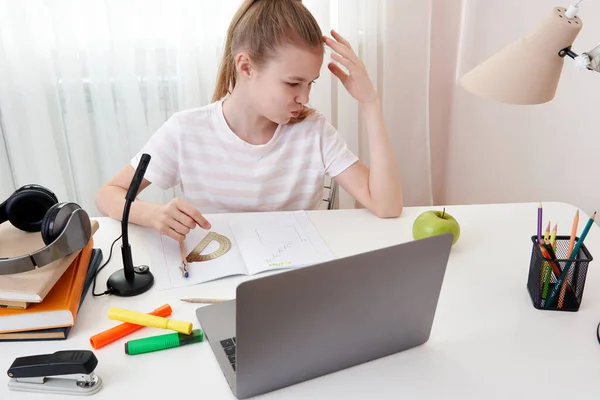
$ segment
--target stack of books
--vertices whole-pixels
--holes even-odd
[[[102,259],[102,250],[94,248],[93,235],[86,247],[63,258],[36,270],[18,274],[0,275],[0,341],[63,340],[67,339],[71,329],[75,324],[77,314]],[[28,233],[19,231],[10,224],[3,224],[0,230],[0,257],[12,257],[34,251],[44,246],[40,233]],[[92,220],[92,235],[96,232],[99,226],[97,221]]]

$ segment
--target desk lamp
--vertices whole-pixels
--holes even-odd
[[[582,20],[577,16],[579,5],[583,0],[579,0],[568,8],[558,7],[551,9],[532,31],[483,62],[462,77],[461,84],[468,91],[480,97],[504,103],[526,105],[541,104],[553,100],[562,70],[565,56],[571,57],[578,68],[600,72],[600,44],[581,56],[571,50],[572,45],[583,26]]]

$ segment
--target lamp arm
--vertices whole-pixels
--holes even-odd
[[[559,51],[558,55],[561,57],[569,56],[570,57],[573,59],[575,59],[580,56],[579,55],[571,50],[571,46],[569,46]]]
[[[585,68],[592,71],[600,72],[600,44],[595,47],[589,51],[581,54],[580,55],[571,50],[571,46],[570,46],[559,51],[558,55],[561,57],[570,56],[576,63],[577,68],[581,69]]]

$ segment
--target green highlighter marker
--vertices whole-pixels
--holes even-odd
[[[202,329],[195,329],[188,335],[176,332],[172,333],[149,337],[133,340],[131,340],[125,343],[125,353],[129,355],[133,355],[145,353],[178,347],[189,344],[202,342],[204,339],[204,335]]]

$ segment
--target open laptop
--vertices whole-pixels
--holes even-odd
[[[250,280],[237,286],[236,299],[199,308],[195,313],[234,395],[241,399],[265,393],[418,346],[426,342],[429,338],[452,244],[452,233],[383,248]]]

